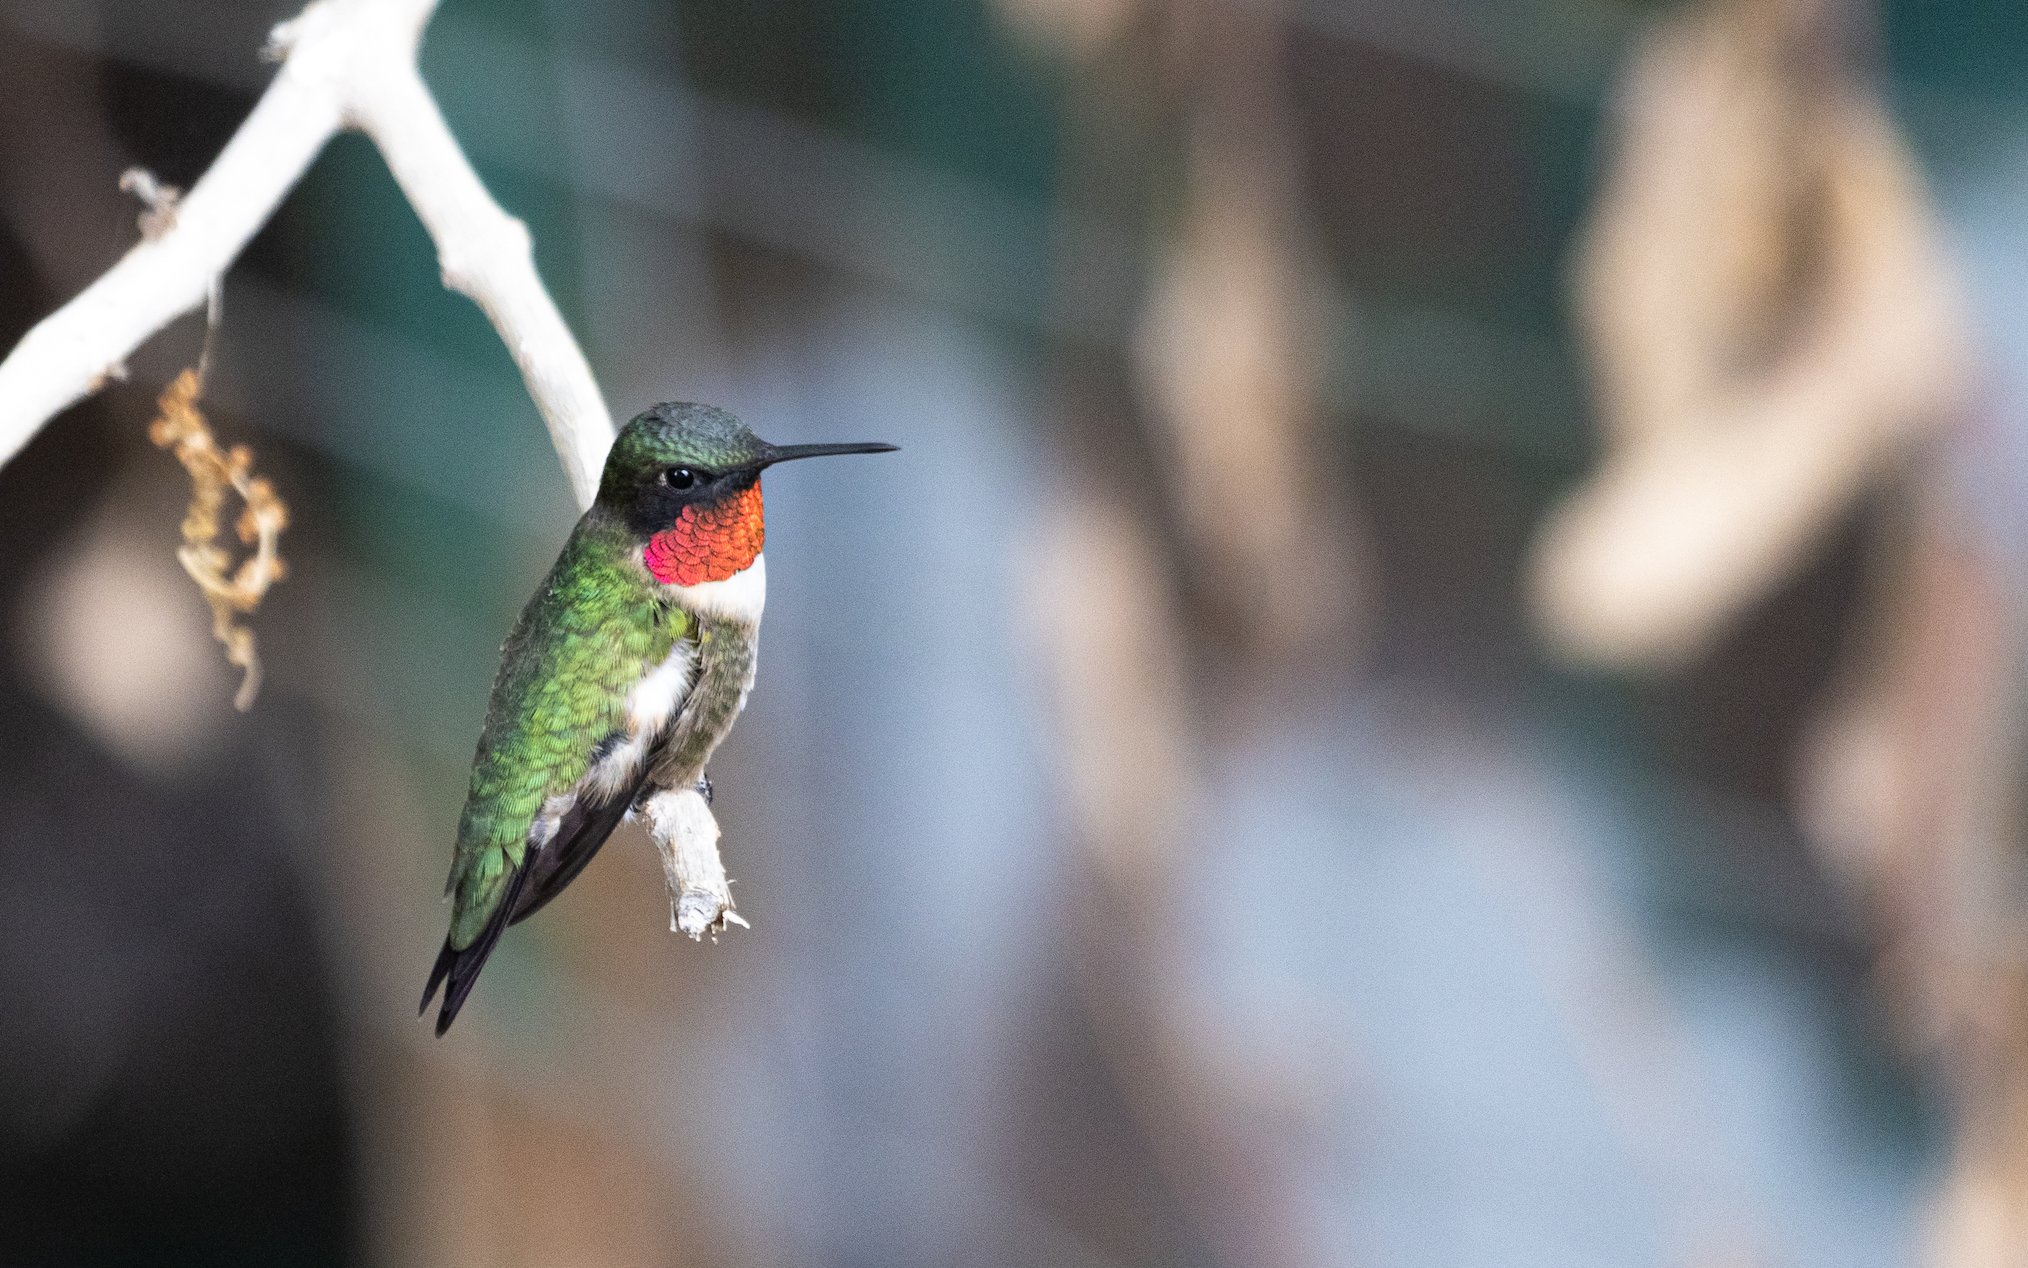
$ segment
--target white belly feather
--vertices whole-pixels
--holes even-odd
[[[760,621],[765,603],[766,577],[764,554],[757,554],[750,565],[727,579],[686,586],[672,584],[664,588],[676,594],[685,609],[704,616],[755,625]]]

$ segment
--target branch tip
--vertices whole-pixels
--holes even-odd
[[[150,170],[137,166],[126,169],[119,178],[118,187],[122,192],[134,195],[146,208],[137,219],[138,227],[145,241],[156,241],[174,229],[183,192],[180,188],[163,183]]]

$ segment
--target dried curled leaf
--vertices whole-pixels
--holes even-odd
[[[288,508],[267,479],[252,474],[252,453],[243,445],[221,450],[198,404],[203,382],[195,370],[185,370],[158,399],[159,416],[150,424],[149,437],[156,446],[172,450],[192,479],[193,496],[181,528],[184,544],[176,553],[181,564],[202,590],[213,611],[215,636],[225,646],[229,662],[245,672],[234,702],[240,711],[249,710],[258,692],[262,672],[251,628],[235,622],[235,616],[254,612],[270,587],[286,575],[286,566],[277,549],[279,537],[288,522]],[[232,553],[217,542],[229,491],[244,505],[234,525],[239,542],[254,549],[235,569]]]

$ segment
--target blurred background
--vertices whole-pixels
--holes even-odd
[[[478,309],[441,289],[431,246],[367,141],[336,141],[230,274],[208,408],[223,442],[247,442],[292,508],[288,577],[255,617],[268,680],[248,715],[174,550],[188,481],[144,436],[156,393],[197,354],[199,322],[179,323],[0,474],[0,1264],[342,1265],[1823,1266],[2028,1264],[2028,646],[2022,588],[2028,532],[2028,7],[1978,0],[889,0],[445,0],[422,69],[492,191],[533,229],[538,262],[621,418],[666,398],[724,403],[773,440],[886,439],[902,454],[769,476],[771,596],[758,690],[712,773],[740,910],[754,925],[700,946],[672,934],[655,854],[630,826],[559,904],[509,937],[447,1040],[412,1013],[445,921],[438,897],[498,643],[575,514],[536,411]],[[123,168],[194,182],[273,74],[255,53],[294,0],[0,0],[0,346],[107,268],[136,237]]]

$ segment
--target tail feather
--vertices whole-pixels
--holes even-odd
[[[528,875],[531,858],[525,858],[509,878],[507,887],[477,939],[468,948],[456,949],[447,938],[429,976],[418,1013],[426,1013],[439,985],[447,983],[435,1030],[437,1037],[444,1035],[463,1006],[486,962],[509,923]]]
[[[436,1025],[437,1036],[445,1034],[470,993],[483,966],[507,927],[537,912],[573,881],[624,817],[647,780],[646,765],[627,788],[600,803],[581,799],[566,815],[554,836],[544,845],[527,849],[520,864],[515,868],[478,938],[460,951],[447,938],[430,973],[418,1012],[426,1013],[440,986],[445,988],[444,1000]]]
[[[419,1016],[426,1013],[442,982],[456,962],[458,953],[452,948],[447,938],[430,972],[418,1011]]]

